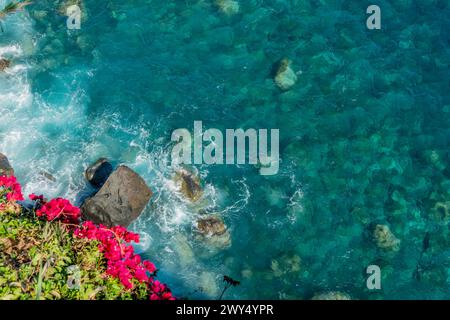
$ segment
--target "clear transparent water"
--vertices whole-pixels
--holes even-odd
[[[369,31],[365,26],[367,1],[262,1],[240,1],[240,13],[227,17],[210,1],[84,1],[82,9],[86,16],[80,31],[68,32],[59,8],[65,1],[36,2],[27,11],[4,20],[0,54],[15,62],[8,74],[0,74],[0,151],[8,155],[28,193],[40,191],[48,196],[64,196],[74,201],[85,186],[83,168],[104,155],[116,163],[124,163],[140,173],[155,192],[152,203],[131,227],[142,234],[144,241],[139,250],[161,268],[160,277],[172,287],[176,295],[208,299],[219,296],[224,274],[241,281],[241,286],[228,290],[226,298],[308,299],[319,292],[342,291],[357,299],[450,298],[450,243],[448,221],[435,220],[433,209],[438,202],[450,201],[449,144],[450,140],[449,47],[450,12],[447,0],[377,1],[382,10],[382,31]],[[260,176],[253,166],[196,166],[205,187],[205,199],[195,206],[182,198],[173,186],[174,168],[169,165],[170,135],[175,128],[192,128],[194,120],[202,120],[206,128],[280,128],[281,171],[275,176]],[[200,209],[221,213],[230,229],[233,245],[225,250],[212,250],[194,237],[193,226]],[[273,64],[285,56],[293,61],[293,67],[300,75],[297,83],[289,92],[281,92],[270,77]],[[371,223],[386,223],[401,241],[400,251],[392,254],[376,248],[368,230]],[[382,290],[373,292],[366,289],[366,266],[377,263],[382,269]],[[420,280],[413,278],[421,253],[425,233],[430,233],[430,247],[421,257],[423,269]],[[300,256],[300,271],[285,268],[286,257]],[[45,178],[43,171],[56,177],[55,183]]]

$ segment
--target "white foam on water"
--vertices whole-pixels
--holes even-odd
[[[241,198],[236,200],[234,203],[224,208],[224,209],[218,212],[222,214],[223,215],[230,215],[235,216],[241,213],[248,204],[251,194],[250,190],[248,186],[245,178],[243,178],[239,180],[232,180],[232,184],[234,184],[238,186],[239,190],[239,194],[241,194]],[[223,194],[220,195],[223,196]]]
[[[139,236],[139,243],[132,244],[135,250],[135,252],[138,254],[144,253],[150,249],[153,241],[153,238],[146,232],[138,232]]]
[[[167,273],[176,274],[176,278],[188,287],[192,288],[211,298],[217,298],[214,290],[200,290],[199,275],[207,273],[214,281],[209,284],[213,287],[220,284],[220,279],[226,272],[226,268],[219,260],[217,264],[211,263],[215,254],[219,254],[221,250],[206,255],[207,247],[196,238],[192,227],[196,222],[202,210],[219,214],[224,217],[236,216],[244,210],[252,195],[245,179],[233,180],[232,183],[239,191],[240,198],[225,207],[220,205],[229,202],[230,195],[213,184],[214,179],[210,174],[207,167],[200,167],[196,173],[203,181],[213,181],[204,185],[203,196],[197,203],[193,203],[182,194],[174,178],[180,167],[170,165],[170,153],[165,147],[155,148],[151,151],[147,151],[143,146],[148,137],[141,141],[134,139],[134,146],[139,148],[134,161],[125,163],[140,173],[155,193],[150,205],[137,221],[133,223],[132,228],[142,234],[148,234],[156,227],[160,230],[161,235],[151,237],[155,239],[147,252],[163,257],[158,266]],[[157,253],[153,252],[156,242],[160,243]],[[238,219],[230,219],[231,222]],[[234,228],[229,224],[230,229]]]
[[[6,58],[11,57],[17,57],[21,55],[22,54],[22,50],[20,46],[15,44],[11,45],[7,45],[2,47],[0,47],[0,57]]]
[[[11,60],[11,66],[0,74],[0,151],[6,154],[15,167],[17,176],[22,183],[25,196],[33,192],[42,193],[48,197],[64,196],[74,201],[82,180],[74,177],[80,176],[80,167],[84,158],[82,149],[77,152],[60,152],[66,144],[70,145],[76,138],[72,137],[71,128],[81,127],[85,122],[83,103],[86,95],[82,89],[71,90],[70,86],[66,86],[68,91],[61,93],[63,98],[60,104],[48,104],[43,97],[33,93],[32,85],[29,76],[34,66],[26,63],[26,59],[32,52],[30,45],[30,39],[33,33],[31,20],[24,14],[17,14],[7,18],[7,44],[0,44],[0,57]],[[64,81],[62,77],[56,77],[57,81]]]
[[[298,187],[298,188],[294,193],[289,199],[289,201],[287,205],[288,211],[287,216],[290,221],[292,224],[296,222],[301,214],[303,214],[304,210],[303,202],[304,200],[304,193],[301,187]]]

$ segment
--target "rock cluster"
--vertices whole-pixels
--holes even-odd
[[[195,230],[197,234],[197,238],[213,248],[225,248],[231,245],[231,237],[225,222],[219,214],[209,214],[205,213],[201,210],[199,210],[199,217],[195,223]],[[182,195],[191,202],[198,205],[198,201],[203,195],[200,178],[196,174],[185,169],[181,169],[176,174],[174,179]]]

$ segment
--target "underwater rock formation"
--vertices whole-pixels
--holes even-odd
[[[398,251],[400,247],[400,240],[395,237],[395,236],[387,225],[385,225],[377,224],[374,229],[373,234],[374,239],[378,247],[382,249],[394,251]]]
[[[0,175],[5,174],[3,175],[12,176],[14,175],[14,170],[10,164],[8,159],[4,154],[0,153]]]
[[[292,70],[291,65],[291,61],[287,59],[282,59],[278,66],[275,77],[275,82],[280,89],[284,91],[288,90],[293,86],[294,86],[298,79],[296,73]]]
[[[426,155],[430,163],[438,169],[442,171],[445,170],[446,166],[445,162],[443,162],[441,155],[435,150],[429,150],[431,151],[427,151]]]
[[[198,201],[201,197],[203,193],[200,183],[200,179],[192,173],[185,170],[181,170],[176,173],[175,182],[179,185],[181,193],[187,198],[194,202]]]
[[[253,271],[248,267],[242,270],[241,271],[241,277],[244,279],[251,279],[253,276]]]
[[[281,277],[285,276],[289,274],[295,274],[300,272],[301,268],[301,260],[299,256],[298,255],[288,256],[290,255],[285,255],[281,257],[282,258],[272,260],[271,264],[271,268],[273,272],[275,277]]]
[[[435,221],[439,223],[444,224],[448,223],[450,220],[450,201],[446,201],[444,202],[437,202],[433,208],[432,211],[432,216]]]
[[[92,42],[90,37],[83,35],[82,36],[78,36],[76,42],[78,46],[82,51],[83,52],[88,52],[92,50],[95,46],[95,43]]]
[[[312,300],[351,300],[351,297],[345,293],[339,292],[335,291],[337,292],[330,292],[318,294],[313,297]]]
[[[45,19],[48,15],[48,12],[44,10],[34,10],[32,14],[35,19],[41,20]]]
[[[173,246],[178,257],[177,260],[178,260],[180,265],[183,266],[187,266],[192,265],[196,263],[196,257],[187,237],[181,234],[177,234],[172,239],[174,246]]]
[[[205,294],[210,297],[215,297],[217,296],[219,292],[219,288],[218,288],[215,275],[211,272],[208,272],[204,271],[199,275],[198,280],[197,282],[200,290]]]
[[[84,218],[92,221],[98,224],[102,224],[109,226],[121,225],[126,227],[140,215],[152,196],[152,192],[143,179],[139,175],[129,168],[125,166],[119,166],[110,176],[106,182],[96,195],[86,200],[81,209]]]
[[[233,15],[238,13],[240,9],[240,7],[239,2],[232,0],[216,0],[216,4],[219,8],[221,12],[225,13],[227,15]]]
[[[231,243],[231,239],[230,234],[222,218],[217,215],[209,215],[209,216],[198,219],[197,224],[197,230],[202,238],[209,244],[216,247],[228,247]]]
[[[56,182],[57,181],[55,177],[50,173],[45,171],[40,171],[39,174],[40,175],[45,179],[48,181],[52,182]]]
[[[107,180],[110,175],[111,175],[113,171],[113,167],[106,158],[100,158],[93,164],[86,169],[85,174],[86,179],[96,188],[101,188]]]

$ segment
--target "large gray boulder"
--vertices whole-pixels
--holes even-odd
[[[119,225],[126,227],[140,215],[152,196],[152,192],[143,179],[139,175],[129,168],[125,166],[119,166],[109,177],[105,183],[96,195],[86,200],[81,208],[84,219],[91,220],[98,224],[103,224],[109,227]]]
[[[10,176],[14,175],[14,171],[8,160],[8,159],[4,154],[0,153],[0,175],[5,175]]]

